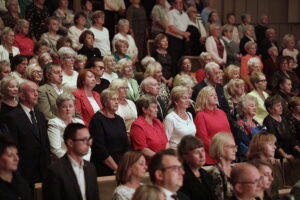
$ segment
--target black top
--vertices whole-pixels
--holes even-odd
[[[100,84],[96,84],[96,85],[93,90],[94,91],[98,92],[100,95],[103,90],[108,88],[110,83],[107,79],[100,78],[101,81]]]
[[[268,28],[267,26],[264,26],[260,24],[256,26],[255,29],[255,33],[258,45],[259,44],[267,37],[265,37],[265,33]]]
[[[97,48],[93,48],[95,47],[90,48],[85,45],[83,45],[83,46],[78,52],[78,54],[81,54],[86,56],[87,58],[87,60],[89,60],[94,57],[102,58],[102,56],[100,50]]]
[[[1,103],[0,118],[2,118],[2,116],[3,116],[7,113],[11,111],[17,107],[18,106],[11,106],[3,102]]]
[[[120,160],[123,155],[128,149],[128,139],[125,125],[123,119],[119,116],[115,114],[115,118],[108,118],[98,111],[91,120],[89,125],[89,129],[90,133],[94,140],[92,147],[91,162],[95,165],[97,172],[98,176],[104,176],[113,175],[113,171],[108,166],[103,163],[104,160],[111,156],[118,165]]]
[[[190,38],[190,39],[187,43],[187,45],[186,54],[192,56],[199,56],[201,52],[203,52],[204,51],[203,46],[200,41],[201,35],[201,34],[198,29],[194,26],[193,25],[189,25],[186,31],[191,33]]]
[[[300,120],[296,119],[295,117],[291,115],[290,118],[291,123],[292,121],[294,132],[295,130],[297,140],[300,141]]]
[[[295,153],[293,147],[296,145],[298,145],[294,131],[292,127],[291,121],[284,117],[282,117],[282,121],[280,122],[274,119],[269,115],[264,119],[263,124],[264,125],[265,125],[267,129],[267,131],[275,135],[277,139],[277,146],[278,148],[282,148],[287,154],[294,154]]]
[[[3,200],[32,200],[32,194],[30,188],[28,184],[21,176],[17,174],[13,174],[13,179],[11,183],[7,182],[0,178],[0,199]]]
[[[172,65],[171,56],[168,54],[161,54],[156,51],[154,51],[153,54],[153,58],[162,65],[162,71],[164,78],[168,79],[172,77]]]
[[[199,200],[203,199],[208,200],[213,200],[215,199],[214,192],[214,188],[215,184],[214,184],[212,176],[207,172],[203,169],[201,167],[199,171],[201,175],[200,177],[196,177],[189,167],[186,163],[183,163],[185,172],[184,177],[183,184],[179,191],[183,192],[186,195],[191,199],[189,200]]]

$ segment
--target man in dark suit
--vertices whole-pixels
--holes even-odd
[[[262,59],[263,61],[270,56],[268,54],[268,49],[273,46],[276,46],[278,49],[278,44],[276,40],[275,39],[276,34],[275,29],[271,28],[268,28],[266,31],[265,36],[266,36],[264,40],[262,40],[260,44],[258,46],[258,53],[262,55]]]
[[[149,166],[149,171],[151,182],[156,185],[160,187],[166,196],[166,200],[190,200],[185,194],[178,192],[183,183],[183,178],[184,172],[183,167],[176,155],[175,150],[171,149],[166,149],[156,153],[151,159]]]
[[[18,145],[20,161],[19,168],[21,175],[26,178],[33,188],[34,183],[40,182],[43,175],[43,172],[50,163],[50,153],[49,142],[47,132],[47,122],[44,117],[42,113],[35,109],[34,108],[38,101],[38,87],[35,82],[29,81],[25,81],[20,85],[19,94],[19,100],[20,104],[13,111],[9,112],[5,118],[5,122],[9,129],[10,133],[16,141]]]
[[[205,79],[201,82],[194,86],[193,91],[192,98],[195,102],[196,100],[198,95],[202,88],[203,88],[209,85],[214,87],[216,91],[219,103],[218,107],[224,111],[227,115],[229,112],[229,108],[228,103],[224,95],[224,91],[222,86],[221,83],[221,76],[222,76],[219,65],[217,63],[211,62],[205,65]]]
[[[157,80],[151,77],[146,77],[142,82],[140,86],[142,90],[143,93],[147,95],[154,96],[157,100],[158,105],[158,109],[157,118],[161,121],[163,121],[166,116],[167,112],[166,106],[165,105],[162,99],[159,96],[158,97],[160,88],[158,83]]]
[[[234,196],[230,199],[233,200],[243,200],[254,199],[259,196],[260,193],[262,189],[262,177],[259,172],[257,168],[253,165],[248,163],[239,163],[233,167],[231,174],[231,181],[234,191]]]
[[[52,164],[50,166],[47,170],[46,175],[43,181],[43,188],[42,186],[43,198],[45,200],[83,200],[81,199],[90,200],[99,200],[99,196],[96,170],[94,165],[82,159],[82,157],[87,154],[92,143],[92,139],[86,126],[78,123],[70,123],[66,128],[64,132],[64,141],[66,145],[67,149],[67,153],[63,157]]]

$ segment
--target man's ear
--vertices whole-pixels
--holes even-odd
[[[242,184],[238,183],[234,186],[235,191],[238,191],[236,192],[240,194],[243,193],[243,189]]]
[[[71,139],[67,139],[66,141],[66,145],[67,147],[71,147],[72,148],[74,143]]]
[[[155,175],[156,180],[158,181],[162,181],[163,179],[163,174],[162,170],[156,170]]]

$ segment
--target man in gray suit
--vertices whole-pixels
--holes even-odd
[[[58,95],[62,94],[63,93],[62,82],[63,78],[62,73],[62,69],[60,65],[61,64],[51,63],[50,63],[45,66],[45,72],[47,80],[47,83],[40,87],[39,86],[38,93],[38,103],[37,108],[38,108],[40,112],[42,112],[47,120],[56,117],[57,113],[56,98],[57,100]]]
[[[67,149],[67,153],[60,159],[51,164],[47,171],[43,181],[42,191],[44,200],[53,200],[51,199],[60,200],[99,200],[99,196],[97,180],[97,176],[95,166],[87,161],[83,160],[83,156],[87,154],[92,143],[92,139],[88,130],[87,127],[79,123],[70,123],[66,128],[64,132],[64,141],[66,145]]]

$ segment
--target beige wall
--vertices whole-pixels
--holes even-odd
[[[252,20],[254,24],[257,24],[261,15],[266,14],[269,16],[270,22],[269,26],[275,29],[277,33],[277,40],[281,45],[282,38],[286,33],[290,33],[296,36],[296,41],[300,41],[300,0],[215,0],[215,4],[223,22],[227,13],[232,12],[236,14],[238,23],[240,23],[240,16],[244,13],[248,13],[252,15]]]

